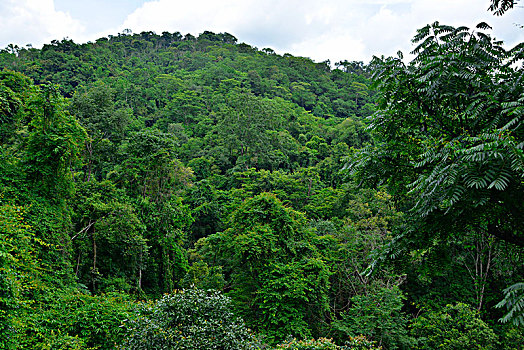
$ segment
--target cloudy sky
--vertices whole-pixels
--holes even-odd
[[[191,33],[196,36],[205,30],[231,33],[241,41],[260,48],[270,47],[280,54],[287,53],[311,58],[317,61],[361,60],[367,63],[373,55],[394,55],[399,49],[406,53],[411,50],[410,40],[418,28],[438,20],[442,24],[474,26],[483,20],[493,27],[493,35],[511,46],[524,40],[524,29],[519,29],[516,24],[524,24],[524,8],[516,8],[501,17],[497,17],[488,12],[490,0],[158,0],[154,1],[140,0],[0,0],[0,49],[11,43],[20,46],[31,44],[35,48],[54,39],[70,38],[79,43],[95,40],[99,37],[121,33],[125,29],[131,29],[135,34],[143,31]]]

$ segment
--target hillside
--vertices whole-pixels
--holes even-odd
[[[370,88],[379,63],[341,62],[333,64],[252,47],[229,34],[205,32],[196,37],[189,34],[144,32],[137,34],[123,33],[80,45],[70,40],[54,41],[40,49],[13,47],[0,51],[0,209],[0,333],[0,347],[66,349],[156,348],[161,343],[168,348],[266,348],[293,338],[334,338],[320,346],[397,349],[419,345],[442,316],[462,317],[465,323],[455,326],[464,333],[473,323],[478,331],[468,339],[490,349],[499,344],[518,344],[524,337],[520,329],[496,323],[504,311],[492,307],[503,298],[499,291],[522,278],[522,255],[519,245],[476,232],[469,220],[464,234],[442,242],[445,229],[414,221],[405,184],[414,181],[414,170],[402,162],[413,153],[424,154],[413,143],[429,142],[426,131],[406,123],[387,130],[388,135],[402,135],[386,144],[370,117],[379,108],[403,102],[409,95],[409,83],[395,85],[396,96],[385,103],[384,90]],[[223,339],[223,344],[191,342],[185,332],[197,339]],[[398,161],[391,176],[381,161]],[[188,318],[171,325],[168,320],[178,312]],[[223,334],[222,320],[233,329]],[[364,158],[370,149],[377,158]],[[411,170],[396,175],[401,166]]]

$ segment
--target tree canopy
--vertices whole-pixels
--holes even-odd
[[[375,114],[370,128],[376,137],[377,144],[365,149],[351,166],[353,171],[369,181],[385,181],[398,201],[410,209],[411,214],[430,228],[427,232],[450,234],[469,226],[520,246],[524,246],[524,204],[521,199],[524,195],[524,131],[521,120],[524,107],[521,63],[523,45],[519,45],[506,51],[500,43],[484,32],[489,27],[482,23],[474,31],[464,27],[457,28],[441,25],[437,22],[419,30],[413,41],[418,45],[413,52],[417,57],[406,66],[400,58],[377,58],[373,61],[375,86],[381,93],[379,97],[380,110]]]
[[[256,349],[385,349],[473,347],[516,349],[523,343],[522,320],[524,146],[523,123],[523,43],[509,49],[490,36],[486,23],[473,29],[435,24],[417,30],[413,60],[406,64],[402,56],[373,58],[372,62],[318,62],[240,43],[232,34],[205,32],[200,35],[126,31],[80,45],[68,39],[51,41],[40,49],[12,45],[0,52],[0,345],[7,349],[223,348]],[[493,1],[493,7],[505,12],[516,3]]]

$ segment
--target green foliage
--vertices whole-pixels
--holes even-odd
[[[302,214],[284,206],[274,195],[264,193],[247,200],[233,213],[229,229],[221,233],[209,236],[199,242],[201,255],[209,261],[218,260],[224,270],[232,289],[229,293],[240,313],[248,324],[265,333],[270,340],[280,340],[290,335],[305,337],[309,336],[315,320],[320,319],[327,306],[326,294],[328,285],[329,269],[326,263],[313,244],[314,236],[306,230],[305,220]]]
[[[303,261],[284,264],[272,263],[267,267],[269,271],[261,274],[260,278],[263,283],[256,292],[256,297],[253,303],[261,314],[256,322],[257,328],[264,331],[269,339],[281,339],[290,335],[306,338],[311,335],[311,322],[322,317],[322,313],[327,307],[327,283],[329,276],[329,272],[324,262],[319,259],[315,260],[311,259]],[[240,290],[232,293],[238,300]]]
[[[491,328],[483,321],[478,317],[477,313],[468,306],[464,304],[459,303],[455,305],[448,305],[440,311],[428,311],[415,319],[412,325],[412,335],[417,337],[417,342],[416,349],[434,349],[438,348],[447,349],[499,349],[498,338]]]
[[[359,332],[386,348],[402,348],[411,345],[405,326],[408,314],[416,315],[418,305],[427,304],[439,312],[445,303],[460,301],[475,303],[486,323],[502,316],[491,308],[499,299],[495,291],[520,280],[523,264],[518,248],[495,241],[490,234],[518,244],[522,236],[522,70],[519,64],[522,45],[508,51],[486,34],[484,25],[474,32],[434,24],[418,31],[414,62],[406,65],[399,59],[375,59],[371,67],[359,62],[319,63],[241,44],[229,33],[204,32],[197,37],[165,32],[123,33],[80,45],[66,39],[45,44],[42,50],[12,46],[0,52],[0,66],[14,69],[0,71],[0,210],[0,328],[11,336],[0,347],[83,349],[125,347],[145,348],[150,341],[154,348],[270,348],[268,344],[259,344],[231,312],[235,311],[271,345],[289,338],[334,336],[335,340],[287,341],[288,348],[377,348]],[[138,306],[139,319],[130,311],[132,295],[147,299],[190,286],[224,291],[231,300],[214,293],[191,290]],[[362,176],[357,181],[382,186],[363,190],[347,182],[340,170],[347,154],[357,154],[353,170]],[[523,338],[506,326],[499,326],[500,339],[509,350]],[[379,96],[378,105],[369,81],[372,67]],[[365,118],[377,110],[368,131]],[[230,328],[219,323],[230,319]]]
[[[350,336],[363,335],[388,349],[408,349],[412,344],[413,340],[408,336],[407,325],[408,320],[405,314],[401,310],[403,303],[403,296],[398,287],[393,288],[381,288],[366,295],[357,295],[351,298],[351,305],[346,312],[341,313],[341,320],[335,321],[333,327],[338,331]]]
[[[116,345],[122,342],[127,331],[123,326],[123,322],[131,317],[131,302],[125,295],[111,294],[96,296],[92,296],[74,291],[65,290],[61,291],[53,291],[49,290],[44,298],[38,303],[29,307],[16,320],[17,331],[14,339],[18,349],[114,349]]]
[[[426,299],[427,303],[435,304],[436,294],[442,293],[450,301],[474,301],[480,311],[484,304],[493,304],[493,295],[489,286],[493,266],[497,265],[498,273],[507,268],[497,261],[499,253],[508,257],[509,251],[498,253],[497,243],[502,240],[522,247],[523,183],[524,166],[522,115],[522,67],[515,63],[521,59],[522,44],[508,50],[486,33],[490,26],[481,22],[474,31],[464,27],[453,28],[437,22],[419,29],[415,38],[414,60],[406,65],[402,57],[374,58],[372,64],[374,87],[379,91],[378,110],[373,116],[370,127],[375,143],[356,152],[349,167],[358,180],[372,186],[384,186],[392,195],[397,207],[406,213],[406,227],[387,245],[376,251],[373,267],[386,256],[396,259],[408,270],[408,285],[406,289],[415,300]],[[493,311],[488,311],[483,316],[493,319]],[[413,267],[419,268],[418,273],[409,271]],[[432,344],[426,348],[435,348],[440,344]],[[508,279],[514,282],[518,274]]]
[[[107,84],[101,81],[97,81],[93,86],[77,91],[71,99],[70,111],[76,116],[83,127],[85,127],[91,137],[95,142],[102,138],[109,139],[113,141],[117,141],[123,137],[130,122],[130,110],[125,108],[119,108],[115,105],[114,96],[114,90],[110,88]]]
[[[399,311],[403,304],[402,294],[397,288],[405,279],[390,261],[375,264],[376,254],[391,243],[394,229],[402,224],[402,216],[394,207],[390,196],[384,192],[366,189],[355,190],[352,186],[347,186],[341,199],[348,206],[345,211],[343,220],[333,220],[338,225],[333,228],[334,245],[324,248],[330,251],[334,272],[331,277],[330,304],[334,319],[329,328],[335,338],[340,341],[348,334],[352,335],[363,334],[381,344],[386,342],[401,343],[405,341],[402,335],[405,330],[405,316]],[[383,318],[389,320],[382,325],[378,320]],[[387,317],[378,316],[382,312],[386,312]],[[378,306],[370,307],[376,302]],[[383,326],[391,330],[386,330]]]
[[[482,227],[493,235],[518,245],[522,245],[522,207],[524,163],[522,116],[523,106],[522,96],[523,86],[519,84],[522,68],[512,63],[520,57],[520,46],[507,50],[483,31],[490,28],[482,22],[474,32],[465,27],[454,28],[436,23],[418,30],[413,42],[419,45],[414,50],[415,58],[408,66],[399,58],[375,58],[373,64],[375,85],[380,92],[379,110],[375,113],[371,127],[378,144],[359,153],[350,167],[365,181],[378,182],[387,181],[388,188],[405,207],[410,208],[413,217],[430,232],[447,235],[466,224]]]
[[[187,270],[187,257],[182,248],[188,230],[193,221],[187,205],[183,204],[181,194],[190,187],[193,175],[191,170],[183,165],[175,156],[175,144],[170,135],[155,129],[132,133],[132,137],[123,144],[121,151],[125,158],[123,163],[115,167],[114,171],[108,174],[109,178],[117,183],[133,200],[138,219],[144,227],[144,232],[142,237],[148,241],[146,250],[144,244],[135,244],[134,264],[139,288],[146,286],[154,293],[168,293],[178,286],[178,282],[185,274]],[[142,275],[143,269],[148,272]]]
[[[226,105],[222,106],[219,113],[218,130],[222,137],[229,152],[234,152],[240,157],[239,159],[247,169],[253,166],[258,167],[260,162],[266,168],[265,164],[272,163],[269,159],[270,146],[274,142],[268,130],[278,130],[282,122],[282,118],[277,107],[277,102],[272,100],[258,98],[248,92],[234,89],[226,95]],[[279,163],[272,167],[278,167]]]
[[[22,109],[23,105],[23,102],[27,97],[30,84],[30,79],[19,73],[5,69],[0,72],[0,145],[2,145],[12,137],[22,121],[23,117]]]
[[[320,338],[316,340],[315,339],[307,340],[301,340],[293,339],[284,343],[278,345],[273,349],[278,350],[282,349],[303,350],[336,350],[341,348],[334,343],[333,343],[331,339],[324,338]]]
[[[377,347],[373,341],[369,341],[363,336],[357,336],[355,337],[351,337],[341,346],[335,344],[331,339],[323,338],[308,340],[301,340],[293,339],[278,345],[273,349],[278,350],[286,349],[295,350],[375,350],[383,349],[379,346]]]
[[[39,279],[38,262],[31,245],[34,234],[24,217],[26,208],[19,206],[4,203],[0,196],[0,335],[0,347],[7,349],[16,349],[16,343],[13,338],[16,334],[15,327],[15,319],[24,303],[24,299],[34,291],[41,288],[41,283]]]
[[[144,235],[145,227],[138,217],[135,208],[124,202],[128,199],[120,193],[111,182],[107,181],[100,182],[92,181],[79,184],[72,204],[74,209],[75,233],[72,237],[75,252],[76,263],[75,274],[80,282],[90,286],[92,292],[114,288],[128,292],[140,288],[139,274],[148,255],[148,246]],[[107,280],[115,282],[119,277],[124,283],[111,283],[107,288]]]
[[[187,272],[183,279],[179,282],[183,286],[181,287],[188,288],[193,287],[205,290],[215,289],[216,290],[221,290],[225,287],[226,283],[220,266],[209,266],[205,261],[197,260],[189,267]]]
[[[512,350],[517,350],[521,347],[524,342],[524,333],[521,328],[517,328],[513,327],[515,328],[510,328],[502,335],[501,344],[503,345],[503,349]]]
[[[506,307],[507,313],[500,321],[504,323],[511,321],[512,324],[516,326],[524,326],[524,283],[517,283],[509,287],[504,290],[505,295],[503,300],[495,306],[499,308]]]
[[[82,147],[87,136],[85,131],[78,123],[76,119],[64,111],[64,101],[56,86],[48,85],[43,85],[40,87],[36,87],[27,103],[27,113],[31,121],[29,125],[29,132],[26,142],[24,163],[28,178],[45,194],[51,193],[60,199],[72,192],[73,186],[71,168],[75,166],[79,160]]]
[[[349,337],[349,340],[346,340],[345,344],[342,348],[342,349],[347,350],[380,350],[383,348],[380,346],[376,346],[376,343],[367,339],[364,336],[360,335],[353,337]]]
[[[37,82],[51,82],[34,88],[29,79],[14,71],[1,72],[2,150],[1,181],[7,196],[28,206],[28,221],[42,245],[36,247],[36,256],[41,257],[45,267],[60,273],[59,279],[45,271],[45,280],[60,289],[79,283],[95,294],[113,292],[158,295],[183,285],[230,289],[235,305],[260,329],[268,319],[271,334],[308,336],[318,329],[326,309],[329,268],[315,246],[317,242],[303,215],[274,200],[260,217],[251,208],[248,215],[230,220],[241,202],[265,192],[276,192],[287,204],[315,218],[328,218],[339,195],[338,163],[345,154],[344,143],[362,132],[357,116],[362,106],[373,100],[365,92],[368,80],[306,59],[271,54],[237,42],[231,35],[207,32],[197,38],[178,34],[145,32],[133,35],[126,33],[79,46],[70,40],[53,41],[41,50],[13,48],[0,54],[0,62],[25,73]],[[51,347],[89,347],[85,337],[69,333],[58,333],[46,322],[42,327],[56,333]],[[234,239],[218,244],[225,249],[218,262],[208,259],[217,239],[216,232],[226,229]],[[199,243],[188,264],[187,249],[199,238],[209,236],[213,244]],[[341,121],[351,116],[355,124],[350,133],[343,133]],[[242,266],[246,261],[256,273],[248,278]],[[12,288],[5,285],[6,298],[13,302]],[[263,215],[274,216],[273,224],[265,223]],[[226,255],[239,243],[232,260]],[[244,294],[260,285],[259,294]],[[267,229],[271,238],[268,246],[264,240]],[[314,166],[325,160],[321,173]],[[335,152],[331,148],[335,141],[339,146]],[[349,93],[351,104],[343,101]],[[339,119],[327,121],[334,114]],[[250,302],[259,306],[251,310]],[[325,188],[325,179],[332,187]]]
[[[89,133],[89,137],[85,143],[84,158],[84,180],[90,181],[93,177],[101,181],[112,168],[115,161],[118,144],[127,133],[131,119],[131,109],[117,106],[114,100],[114,90],[104,83],[99,81],[89,87],[80,89],[73,95],[69,109],[70,113],[74,115],[78,118],[79,122]]]
[[[170,295],[166,295],[158,301],[145,303],[138,308],[138,316],[134,319],[128,321],[127,326],[129,331],[121,349],[249,349],[254,338],[241,319],[233,314],[230,299],[215,291],[208,291],[192,288],[193,289],[180,290]]]

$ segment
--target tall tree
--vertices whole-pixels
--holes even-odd
[[[281,340],[290,335],[301,337],[309,337],[327,307],[327,294],[329,271],[327,264],[314,245],[315,237],[306,228],[304,215],[286,207],[273,194],[263,193],[245,201],[232,215],[229,229],[205,238],[199,242],[200,252],[210,262],[214,261],[222,265],[231,289],[230,295],[248,324],[267,334],[270,339]]]
[[[517,245],[524,246],[524,201],[524,125],[522,121],[524,106],[522,78],[523,68],[517,64],[522,58],[523,43],[508,51],[482,30],[491,29],[485,24],[480,24],[474,32],[465,27],[454,28],[435,23],[419,30],[413,41],[419,44],[413,52],[417,56],[409,65],[404,64],[401,58],[375,58],[373,62],[375,85],[380,93],[380,109],[374,116],[372,126],[377,146],[367,148],[358,154],[350,167],[365,180],[385,181],[396,198],[425,229],[426,233],[445,237],[454,232],[461,232],[467,225]]]
[[[81,127],[76,119],[65,111],[65,100],[59,93],[58,88],[53,85],[42,85],[34,88],[34,92],[28,100],[27,113],[30,119],[28,136],[26,140],[26,155],[24,161],[27,169],[28,178],[34,182],[36,188],[48,194],[53,193],[56,199],[61,199],[73,189],[73,175],[72,170],[78,163],[80,159],[82,146],[87,136],[85,129]]]

